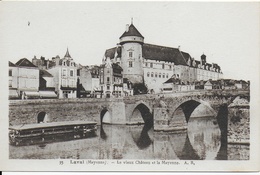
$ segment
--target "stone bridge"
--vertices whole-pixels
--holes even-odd
[[[102,123],[115,124],[130,124],[128,125],[150,123],[154,125],[154,130],[161,131],[187,129],[187,124],[193,112],[197,107],[202,105],[208,109],[212,115],[216,115],[219,111],[220,107],[224,105],[226,106],[234,100],[238,96],[249,99],[249,92],[247,91],[230,90],[224,91],[210,90],[212,91],[201,91],[183,92],[171,94],[151,94],[132,96],[114,99],[50,99],[32,100],[18,100],[10,101],[9,106],[9,119],[10,125],[60,121],[70,121],[77,120],[96,121],[100,126]]]

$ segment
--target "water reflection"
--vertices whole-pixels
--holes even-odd
[[[71,135],[40,138],[30,139],[24,139],[12,141],[10,139],[10,147],[9,151],[11,159],[51,159],[62,158],[66,159],[70,158],[79,159],[166,159],[175,160],[179,159],[184,160],[203,160],[226,159],[231,158],[236,159],[236,156],[228,157],[227,147],[223,146],[221,143],[221,132],[215,118],[209,117],[205,118],[191,118],[188,124],[188,130],[180,132],[154,132],[152,125],[134,125],[130,126],[120,125],[101,125],[95,135]],[[234,150],[231,146],[229,149]],[[236,147],[235,150],[240,149]],[[236,152],[228,151],[234,153]]]
[[[209,118],[191,118],[188,124],[188,135],[190,142],[191,145],[199,159],[204,160],[211,160],[215,159],[220,148],[221,143],[220,139],[221,137],[221,133],[218,125],[215,118],[211,117]]]

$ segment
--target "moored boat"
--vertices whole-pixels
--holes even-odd
[[[33,137],[41,136],[46,135],[60,134],[73,133],[82,133],[95,132],[97,129],[97,124],[96,122],[82,121],[63,121],[61,122],[42,123],[36,124],[30,124],[11,126],[9,128],[9,136],[13,138]]]

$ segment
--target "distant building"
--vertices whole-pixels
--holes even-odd
[[[54,78],[48,71],[44,70],[40,70],[40,83],[39,90],[40,98],[57,98],[57,94],[55,92]]]
[[[132,84],[127,78],[123,78],[123,88],[124,96],[130,96],[134,95],[133,89],[133,85]]]
[[[237,89],[248,89],[249,87],[249,82],[247,82],[243,80],[235,80],[235,85]]]
[[[9,99],[17,99],[21,97],[19,97],[18,88],[18,67],[16,65],[9,61]]]
[[[122,68],[116,63],[111,63],[110,59],[108,57],[105,61],[105,63],[101,65],[100,70],[100,84],[101,90],[104,94],[104,97],[108,98],[115,97],[119,97],[123,96],[123,81]]]
[[[17,76],[18,80],[17,83],[17,87],[19,95],[22,99],[31,98],[39,98],[39,92],[38,94],[39,86],[39,68],[33,64],[28,59],[24,58],[22,59],[21,59],[15,64],[18,68],[18,72]]]
[[[206,59],[206,55],[202,54],[200,62],[191,57],[190,54],[182,51],[178,48],[167,47],[144,43],[144,37],[136,28],[133,24],[127,25],[125,31],[119,39],[120,41],[117,47],[112,48],[106,50],[103,61],[108,58],[112,60],[110,62],[119,64],[123,70],[123,78],[127,78],[133,85],[143,83],[147,86],[149,92],[153,92],[158,93],[162,91],[163,85],[169,78],[174,77],[180,79],[183,84],[190,84],[198,80],[206,80],[210,79],[215,80],[222,78],[223,74],[220,67],[216,64],[211,64],[207,63]]]
[[[210,82],[209,80],[205,82],[204,87],[205,90],[212,90],[212,85],[211,80]]]
[[[52,59],[51,63],[49,64],[48,71],[54,78],[54,82],[55,90],[58,94],[59,99],[60,98],[76,98],[77,88],[77,66],[73,59],[70,55],[68,49],[67,50],[67,51],[63,59],[58,56]]]
[[[167,80],[167,81],[163,83],[163,87],[162,91],[165,93],[169,93],[183,91],[190,91],[195,90],[195,85],[193,84],[187,84],[183,83],[180,79],[176,78],[173,78],[173,77]]]
[[[100,77],[99,72],[100,67],[98,66],[82,66],[80,65],[77,71],[78,81],[78,90],[77,97],[81,98],[84,97],[95,97],[95,93],[101,92],[100,91]]]

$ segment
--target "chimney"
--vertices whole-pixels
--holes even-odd
[[[49,60],[47,60],[46,70],[47,69],[49,69]]]
[[[127,23],[126,28],[126,32],[130,31],[129,30],[129,25]]]

